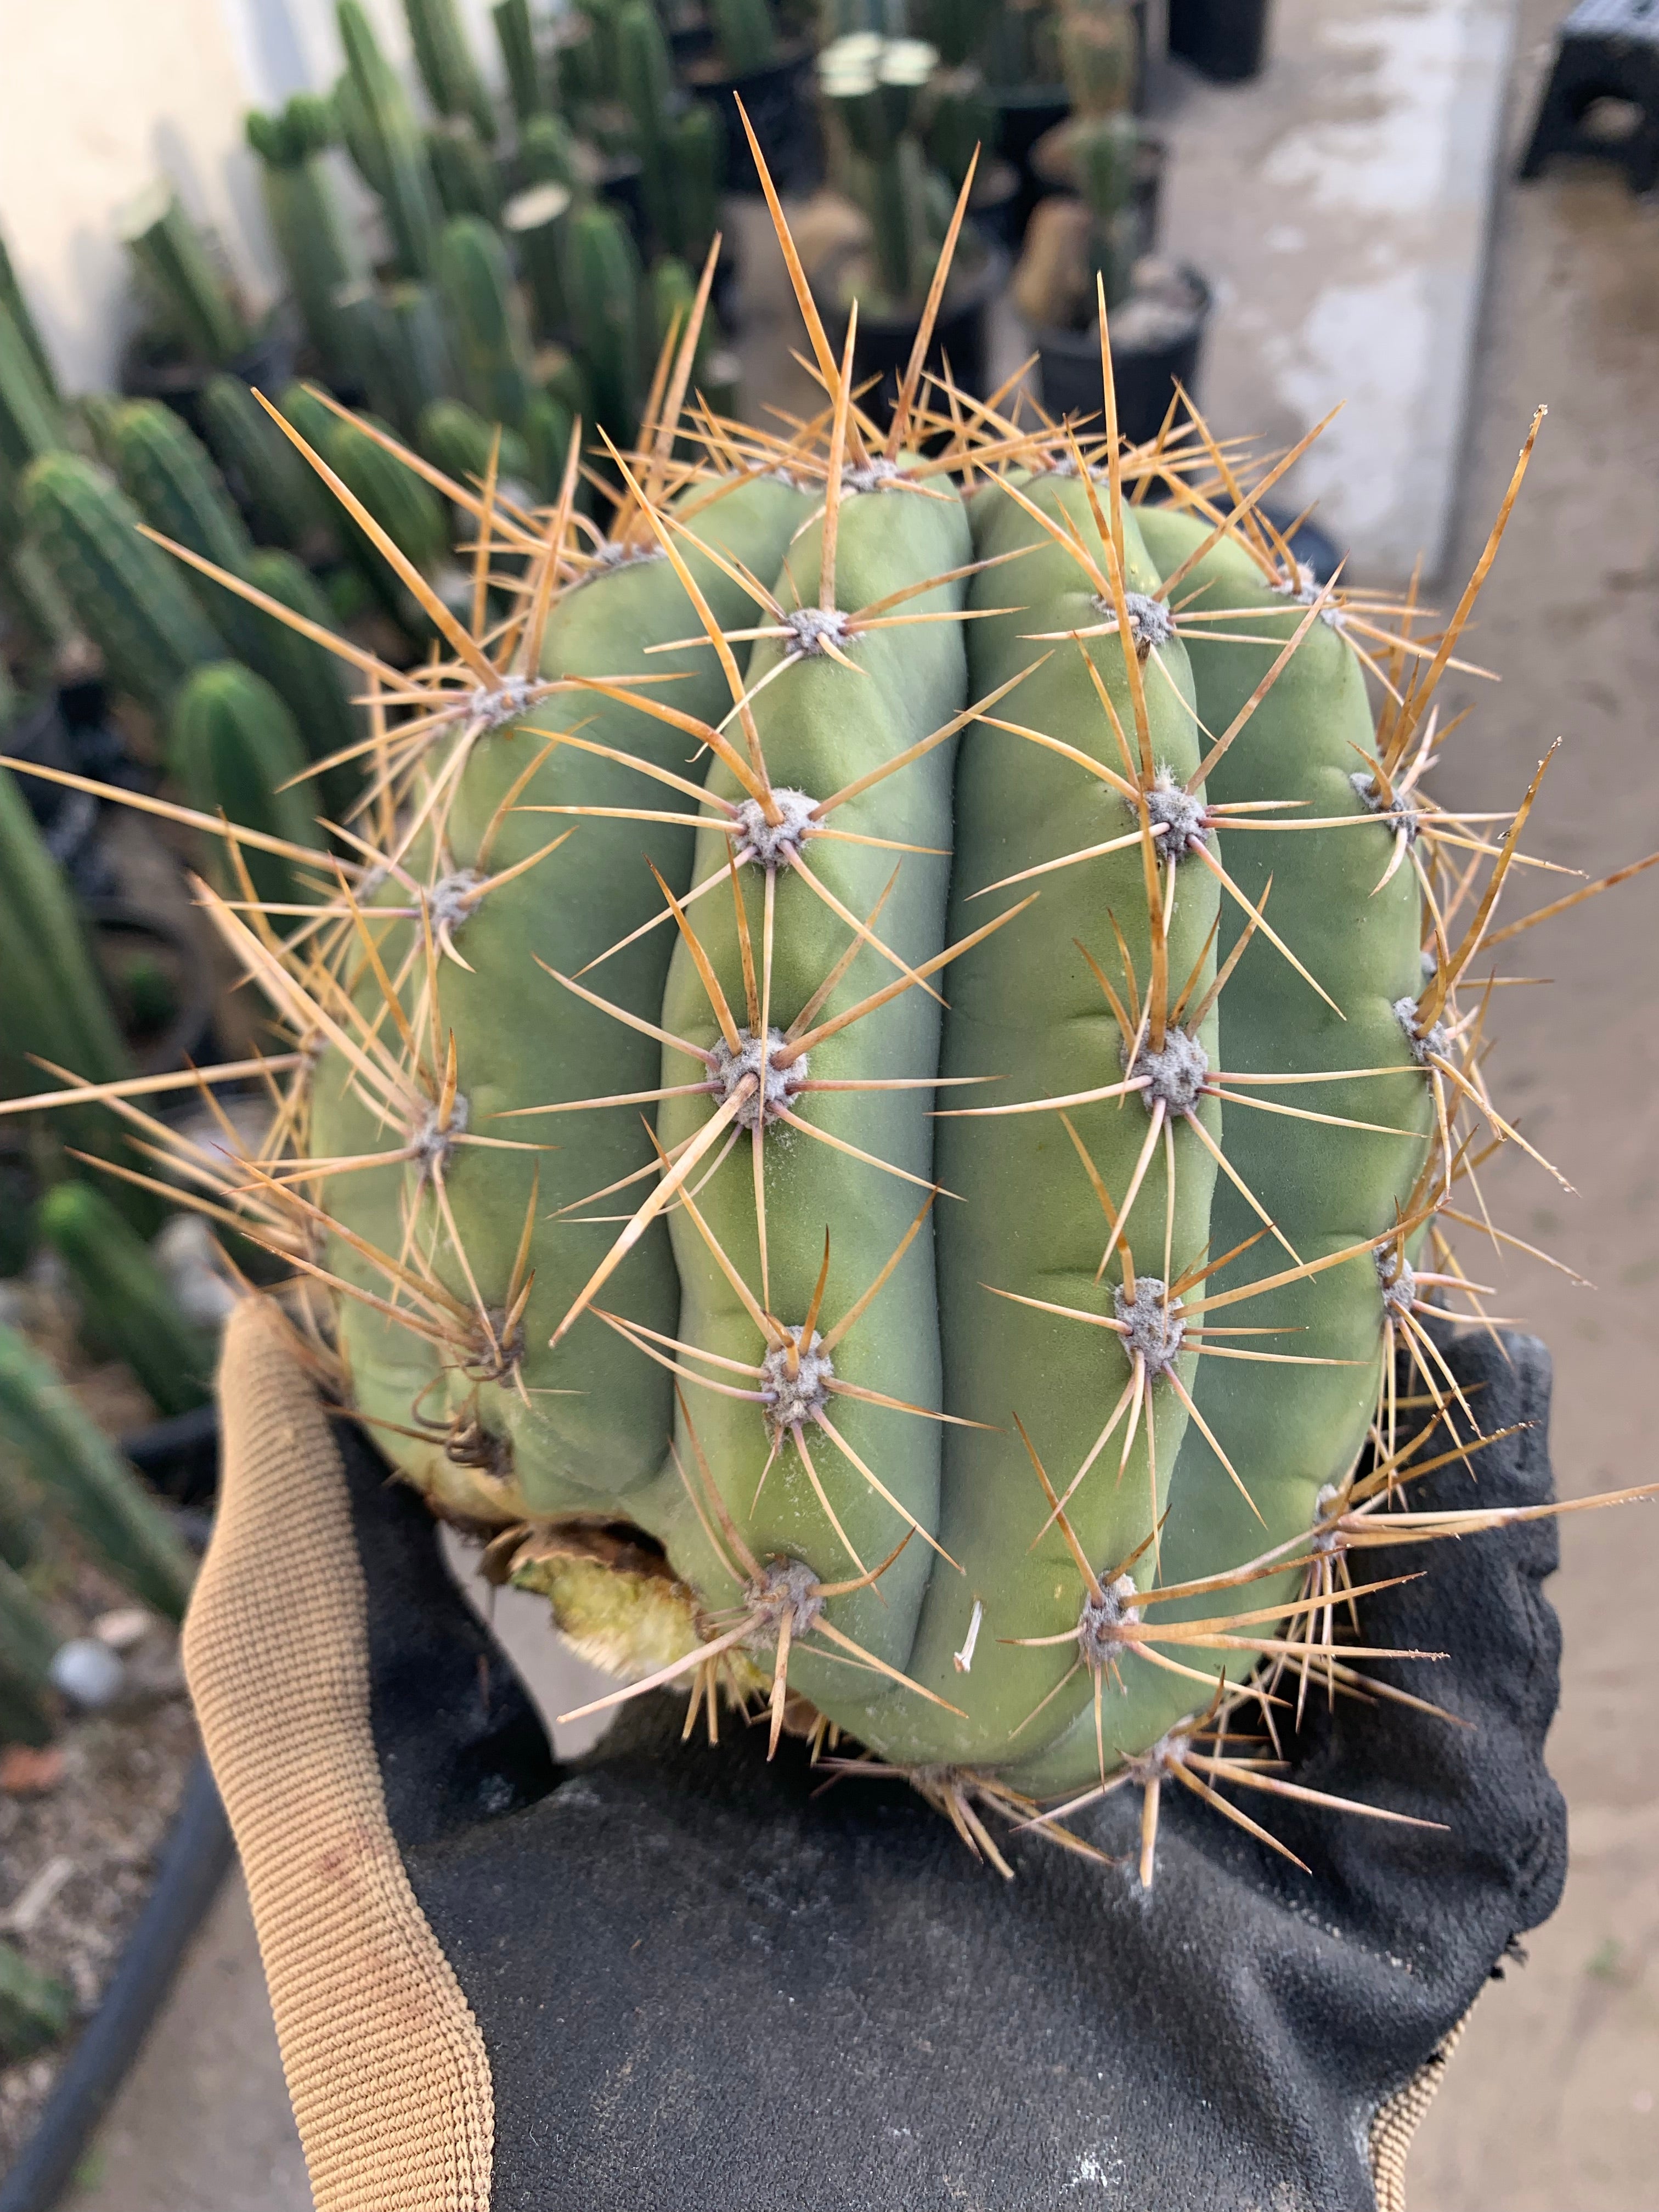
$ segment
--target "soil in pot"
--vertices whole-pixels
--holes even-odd
[[[781,51],[778,59],[764,69],[738,76],[728,75],[718,53],[707,55],[688,65],[684,78],[690,90],[716,106],[726,136],[726,191],[739,196],[759,197],[763,189],[737,103],[741,99],[775,185],[781,194],[803,194],[813,187],[822,173],[822,160],[810,76],[813,58],[811,46],[798,42]]]
[[[1168,50],[1215,82],[1244,82],[1260,74],[1265,64],[1271,0],[1168,0]]]

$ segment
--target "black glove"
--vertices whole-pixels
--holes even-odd
[[[1121,1789],[1073,1824],[1120,1864],[1103,1868],[1027,1833],[998,1836],[1018,1878],[1002,1881],[905,1785],[826,1778],[789,1739],[769,1765],[764,1729],[729,1723],[717,1749],[680,1741],[684,1702],[660,1694],[631,1704],[591,1757],[559,1767],[516,1677],[449,1580],[427,1511],[348,1424],[335,1424],[350,1516],[331,1467],[301,1502],[289,1477],[261,1511],[238,1498],[238,1437],[269,1426],[279,1348],[264,1329],[263,1381],[228,1403],[229,1491],[189,1638],[192,1682],[246,1861],[319,2208],[459,2205],[491,2212],[923,2212],[957,2205],[1006,2212],[1102,2201],[1151,2212],[1288,2205],[1348,2212],[1399,2204],[1403,2152],[1453,2032],[1518,1936],[1553,1911],[1565,1875],[1565,1808],[1541,1761],[1557,1694],[1558,1626],[1539,1586],[1558,1563],[1553,1521],[1365,1559],[1368,1573],[1421,1576],[1363,1601],[1367,1641],[1449,1654],[1372,1670],[1455,1717],[1315,1695],[1285,1749],[1297,1783],[1447,1825],[1412,1828],[1235,1793],[1312,1871],[1304,1874],[1181,1790],[1165,1788],[1152,1892],[1139,1884],[1139,1795]],[[1548,1498],[1548,1356],[1534,1340],[1452,1340],[1447,1355],[1487,1430],[1532,1425],[1413,1486],[1413,1506],[1536,1504]],[[355,1589],[359,1650],[331,1672],[294,1650],[335,1607],[299,1560],[286,1618],[247,1586],[276,1526],[301,1509],[317,1557]],[[307,1858],[345,1796],[365,1874],[343,1930],[330,1920],[341,1848]],[[344,1716],[379,1775],[320,1785],[310,1751]],[[313,1402],[287,1432],[296,1454],[324,1430]],[[393,1891],[392,1969],[375,1899]],[[287,1559],[265,1564],[268,1590],[289,1581]]]

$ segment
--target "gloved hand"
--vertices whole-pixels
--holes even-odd
[[[1364,1601],[1370,1642],[1450,1655],[1375,1669],[1464,1725],[1404,1705],[1314,1698],[1287,1749],[1296,1782],[1447,1825],[1401,1828],[1272,1797],[1248,1804],[1312,1870],[1303,1874],[1182,1790],[1164,1789],[1154,1891],[1139,1886],[1139,1793],[1123,1788],[1074,1825],[1121,1864],[1103,1868],[1026,1834],[1000,1838],[1018,1879],[1001,1881],[904,1785],[826,1778],[789,1740],[769,1765],[763,1729],[726,1728],[717,1749],[679,1742],[684,1702],[660,1694],[632,1704],[591,1757],[560,1768],[516,1677],[450,1582],[428,1512],[349,1424],[328,1416],[272,1313],[252,1304],[232,1321],[222,1382],[226,1458],[219,1519],[185,1633],[189,1678],[242,1856],[319,2212],[900,2212],[958,2205],[1007,2212],[1100,2201],[1153,2212],[1297,2204],[1333,2212],[1401,2206],[1403,2154],[1461,2021],[1512,1942],[1554,1908],[1565,1872],[1565,1811],[1541,1759],[1557,1694],[1558,1626],[1539,1587],[1558,1562],[1553,1521],[1413,1551],[1366,1555],[1375,1576],[1425,1573]],[[1466,1335],[1447,1354],[1488,1431],[1533,1425],[1414,1488],[1417,1506],[1536,1504],[1547,1498],[1548,1357],[1534,1340]]]

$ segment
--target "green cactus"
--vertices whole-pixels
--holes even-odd
[[[66,2035],[75,2017],[74,1999],[67,1987],[31,1966],[10,1941],[0,1941],[0,2054],[9,2064],[27,2058]]]
[[[1133,110],[1139,36],[1129,0],[1063,0],[1060,19],[1060,46],[1063,76],[1073,116],[1092,119],[1121,115]]]
[[[738,405],[736,357],[727,347],[712,307],[705,307],[688,391],[693,398],[701,393],[718,416],[734,416]],[[678,344],[696,305],[696,283],[686,264],[667,256],[653,265],[647,280],[650,292],[654,349],[659,352],[672,334]],[[687,453],[695,450],[690,441],[684,442]]]
[[[489,224],[473,217],[459,217],[445,226],[434,270],[437,288],[445,307],[467,398],[486,419],[516,428],[522,421],[534,381],[528,325],[503,240]]]
[[[350,697],[350,678],[340,658],[327,647],[272,620],[272,642],[267,653],[268,678],[294,717],[308,758],[315,763],[350,750],[366,735]],[[339,628],[330,602],[308,570],[294,555],[278,548],[256,551],[247,570],[247,581],[283,606],[327,630]],[[361,785],[360,769],[343,763],[326,771],[315,783],[322,810],[336,823],[343,819]]]
[[[7,312],[31,355],[40,384],[52,401],[61,403],[61,396],[53,365],[26,299],[3,236],[0,236],[0,306]]]
[[[778,57],[778,38],[774,14],[769,0],[709,0],[708,9],[720,56],[729,76],[740,79],[772,66]]]
[[[571,204],[571,191],[563,184],[550,182],[532,186],[511,198],[502,212],[502,229],[516,254],[532,310],[534,335],[539,341],[551,341],[567,326],[568,313],[563,282],[566,220]]]
[[[428,578],[437,575],[449,559],[449,532],[443,504],[434,489],[356,424],[334,417],[322,453],[331,467],[410,561]],[[360,566],[382,605],[393,619],[412,629],[421,627],[406,589],[369,538],[354,520],[345,525]]]
[[[249,518],[255,540],[313,557],[327,549],[333,534],[334,508],[317,477],[242,380],[225,374],[208,380],[199,401],[207,441],[218,465]]]
[[[716,227],[725,138],[719,116],[707,105],[684,102],[677,92],[669,47],[652,0],[625,0],[614,18],[621,95],[633,119],[635,143],[641,161],[641,182],[646,210],[654,236],[664,250],[700,262]]]
[[[3,299],[0,299],[0,466],[19,473],[40,454],[68,446],[66,426],[61,406],[41,375],[27,337]]]
[[[544,390],[532,394],[525,418],[524,433],[529,479],[544,500],[550,501],[557,496],[564,477],[574,423],[574,411],[550,390]]]
[[[538,115],[544,105],[540,70],[528,0],[495,0],[491,13],[515,117],[521,127]]]
[[[580,166],[577,143],[563,118],[550,113],[534,116],[520,131],[518,147],[518,165],[521,182],[526,187],[550,183],[574,188],[578,181]]]
[[[349,326],[356,373],[374,411],[391,422],[402,437],[412,438],[422,411],[437,398],[454,395],[459,380],[445,307],[431,283],[403,282],[384,286],[368,282],[343,289],[337,300]]]
[[[325,841],[316,822],[319,799],[311,781],[295,783],[308,765],[307,751],[291,714],[277,693],[250,668],[222,659],[196,671],[179,694],[172,714],[166,749],[168,770],[191,805],[207,814],[222,814],[241,828],[322,853]],[[284,855],[242,843],[237,848],[258,898],[277,906],[307,901],[296,861]],[[246,897],[228,843],[216,839],[210,858],[214,873],[228,896]]]
[[[20,526],[10,538],[5,571],[6,595],[24,620],[46,659],[55,663],[62,655],[87,642],[75,611],[39,546],[23,536]]]
[[[501,185],[495,165],[467,118],[443,118],[427,132],[428,155],[439,200],[447,218],[471,216],[493,223],[499,219],[501,210]]]
[[[495,112],[452,0],[404,0],[416,64],[434,111],[441,116],[467,118],[484,143],[493,144],[497,132]]]
[[[335,302],[335,293],[362,272],[322,155],[336,136],[337,121],[328,102],[314,95],[296,93],[274,116],[250,112],[244,125],[249,145],[260,160],[262,191],[271,233],[310,340],[330,376],[342,376],[350,361]]]
[[[497,428],[461,402],[439,400],[427,409],[421,418],[416,443],[421,454],[459,483],[484,481]],[[497,481],[523,485],[531,479],[531,463],[526,444],[515,431],[501,430]]]
[[[404,276],[419,278],[429,272],[441,220],[422,136],[402,86],[379,47],[361,0],[337,0],[337,21],[348,70],[335,88],[334,106],[349,151],[362,176],[380,198],[398,264]]]
[[[181,1619],[193,1577],[193,1562],[164,1513],[151,1499],[139,1480],[40,1354],[17,1332],[0,1327],[0,1437],[21,1454],[40,1488],[130,1590],[172,1620]]]
[[[644,394],[641,273],[638,256],[625,222],[611,206],[595,201],[572,212],[567,226],[564,281],[571,321],[593,398],[592,428],[605,428],[620,448],[626,449],[635,434]]]
[[[88,1338],[100,1351],[125,1361],[162,1416],[176,1415],[206,1402],[210,1395],[215,1350],[208,1336],[186,1318],[149,1246],[101,1190],[82,1182],[63,1182],[48,1189],[36,1210],[40,1237],[64,1261]]]
[[[28,528],[83,630],[101,653],[113,682],[159,714],[191,669],[222,651],[218,637],[183,580],[177,563],[137,534],[141,516],[127,496],[97,466],[77,455],[54,452],[33,462],[22,481]]]
[[[920,40],[854,33],[824,48],[817,59],[818,83],[825,102],[844,137],[846,182],[870,225],[877,290],[884,301],[899,308],[926,294],[941,232],[927,159],[918,131],[920,98],[938,59],[936,50]]]
[[[119,220],[120,237],[132,257],[147,294],[168,332],[193,358],[216,366],[227,364],[248,346],[249,328],[201,238],[168,184],[158,182],[132,200]]]
[[[0,1449],[0,1560],[20,1572],[40,1558],[45,1544],[46,1533],[38,1496],[11,1451]],[[27,1235],[27,1213],[24,1210],[24,1224]]]

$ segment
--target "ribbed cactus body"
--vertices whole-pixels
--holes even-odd
[[[569,188],[554,181],[530,186],[508,202],[502,212],[502,229],[515,253],[532,307],[534,336],[540,341],[551,341],[568,328],[568,314],[564,287],[565,227],[571,203]]]
[[[518,167],[521,183],[527,187],[537,184],[555,183],[569,187],[576,182],[578,165],[577,146],[567,123],[559,114],[537,114],[526,124],[519,135]]]
[[[56,401],[60,396],[54,367],[30,309],[4,239],[0,236],[0,306],[4,307],[30,353],[39,380],[50,398]]]
[[[430,576],[444,563],[449,551],[449,532],[443,504],[431,487],[368,434],[353,424],[333,417],[321,452],[331,468],[411,562]],[[401,623],[416,618],[408,592],[368,533],[349,517],[343,524],[359,567],[386,611]]]
[[[528,0],[495,0],[490,12],[501,56],[514,113],[522,126],[541,110],[544,100],[540,70]]]
[[[488,420],[515,427],[521,422],[533,384],[529,331],[505,246],[497,231],[479,218],[463,216],[447,224],[440,244],[434,279],[445,305],[466,394],[471,404]]]
[[[185,1316],[160,1266],[147,1244],[101,1190],[85,1183],[65,1182],[49,1189],[38,1208],[39,1234],[64,1262],[88,1340],[106,1354],[125,1359],[162,1416],[175,1415],[206,1402],[210,1395],[214,1355],[211,1341]]]
[[[102,653],[113,681],[155,713],[161,712],[191,668],[222,652],[220,640],[180,575],[179,565],[137,534],[141,516],[125,494],[98,467],[76,455],[51,453],[32,465],[23,482],[28,526],[86,635]]]
[[[417,445],[423,456],[460,483],[483,483],[497,429],[459,401],[439,401],[426,410],[420,421]],[[497,481],[524,485],[530,477],[529,448],[516,432],[501,430],[497,460]]]
[[[721,58],[732,76],[740,78],[770,66],[777,58],[778,41],[776,26],[769,0],[710,0],[709,13],[714,27]]]
[[[208,814],[222,814],[234,825],[320,851],[324,837],[315,821],[320,805],[313,781],[295,783],[309,763],[293,717],[276,692],[253,672],[234,661],[220,660],[196,672],[179,694],[170,720],[167,749],[168,771],[191,805]],[[258,897],[279,905],[300,896],[296,863],[285,856],[245,844],[238,848]],[[231,897],[246,896],[228,846],[216,840],[213,872]]]
[[[470,121],[464,117],[443,118],[427,133],[427,147],[436,191],[446,217],[472,216],[491,222],[498,220],[501,206],[501,185],[494,161]]]
[[[533,1188],[532,1291],[513,1382],[459,1376],[371,1311],[341,1321],[365,1411],[388,1421],[441,1407],[474,1440],[461,1459],[399,1442],[404,1468],[449,1510],[506,1518],[611,1514],[649,1532],[686,1592],[680,1650],[693,1625],[754,1601],[730,1567],[736,1537],[755,1559],[854,1583],[911,1539],[872,1587],[805,1610],[790,1690],[856,1738],[908,1767],[990,1772],[1043,1794],[1148,1749],[1206,1694],[1190,1675],[1109,1642],[1153,1585],[1224,1572],[1306,1533],[1325,1486],[1350,1468],[1376,1402],[1387,1307],[1377,1254],[1410,1204],[1432,1123],[1429,1089],[1397,1006],[1415,997],[1420,920],[1418,879],[1408,866],[1382,885],[1389,824],[1372,827],[1364,763],[1375,755],[1359,666],[1338,629],[1317,618],[1205,784],[1200,770],[1279,653],[1194,624],[1191,652],[1159,593],[1202,526],[1155,509],[1121,517],[1124,602],[1141,652],[1055,531],[1107,563],[1091,489],[1067,469],[963,501],[887,488],[879,471],[846,480],[839,512],[836,605],[856,610],[908,592],[907,614],[964,610],[977,618],[872,629],[843,642],[854,669],[810,641],[835,613],[754,647],[746,689],[771,790],[828,797],[937,738],[837,809],[836,838],[808,848],[823,896],[786,865],[737,868],[746,932],[722,883],[745,784],[723,757],[693,852],[651,833],[699,946],[649,933],[579,978],[650,912],[617,836],[593,821],[509,896],[488,899],[459,926],[467,969],[441,973],[441,1016],[453,1028],[469,1112],[633,1097],[658,1086],[656,1143],[703,1163],[550,1349],[653,1157],[627,1109],[562,1115],[534,1170],[505,1152],[457,1157],[446,1180],[462,1247],[495,1255],[498,1297]],[[686,635],[679,589],[659,560],[595,574],[557,612],[544,665],[663,670],[655,638]],[[658,756],[635,708],[591,694],[479,741],[457,789],[455,865],[527,763],[535,725]],[[526,1583],[644,1658],[672,1641],[661,1595],[572,1564],[554,1540],[520,1564]],[[1246,610],[1251,637],[1289,642],[1306,613],[1232,544],[1212,552],[1175,595]],[[801,529],[804,495],[752,483],[700,511],[695,528],[776,501],[789,538],[772,570],[786,607],[818,598],[823,521]],[[710,1148],[752,1038],[743,1024],[750,973],[771,945],[769,1083],[727,1156]],[[552,994],[534,1030],[495,1018],[533,939],[538,958],[652,1027],[648,1034],[574,991]],[[544,805],[624,804],[603,769],[562,750],[522,796]],[[335,1194],[341,1219],[386,1249],[399,1232],[395,1170]],[[1030,1452],[1065,1492],[1072,1540],[1111,1586],[1101,1601],[1099,1667],[1073,1552],[1047,1519]],[[369,1141],[368,1112],[336,1079],[319,1091],[313,1143],[349,1154]],[[712,718],[726,710],[720,684],[690,655],[674,705]],[[907,1679],[860,1670],[810,1636],[814,1618]],[[1263,910],[1314,983],[1228,895],[1206,854]],[[995,921],[947,967],[943,1001],[902,985]],[[1357,826],[1253,830],[1213,806]],[[1210,1333],[1205,1300],[1272,1283]],[[669,1377],[629,1346],[671,1357],[694,1384],[671,1401]],[[1255,1079],[1337,1076],[1310,1091],[1249,1090]],[[836,1028],[836,1012],[893,985],[891,999]],[[995,719],[971,720],[968,704],[1011,685]],[[710,607],[727,626],[729,578],[708,578]],[[1269,1615],[1290,1594],[1267,1579],[1251,1592]],[[1237,1677],[1255,1655],[1203,1655]]]
[[[348,69],[335,91],[335,106],[347,144],[363,177],[380,197],[398,264],[405,276],[425,276],[433,259],[441,216],[422,138],[404,89],[380,49],[361,0],[338,0],[337,20]]]
[[[317,763],[350,749],[367,734],[349,695],[355,675],[332,650],[270,618],[269,645],[264,662],[268,679],[294,717],[307,759]],[[257,550],[247,568],[247,581],[278,604],[328,630],[337,627],[327,598],[305,566],[289,551],[274,548]],[[325,811],[332,820],[340,821],[362,783],[359,768],[343,764],[328,770],[311,788],[319,795],[310,811]]]

